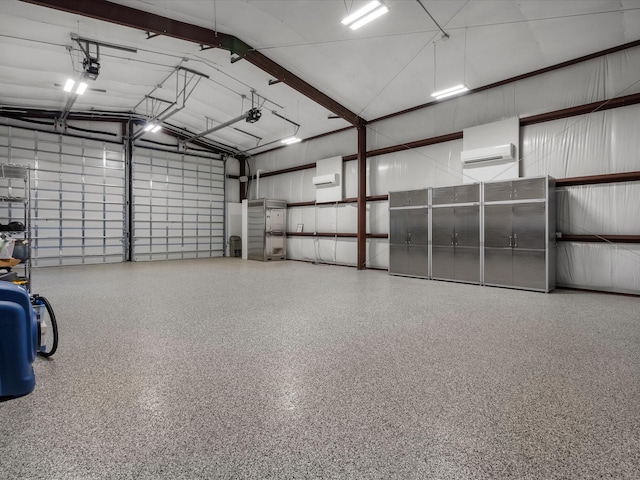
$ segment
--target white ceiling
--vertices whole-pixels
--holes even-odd
[[[340,20],[367,0],[113,0],[119,4],[235,36],[364,119],[369,120],[431,101],[430,92],[464,82],[471,89],[612,47],[640,39],[640,0],[544,0],[540,1],[474,0],[421,1],[450,37],[447,41],[417,0],[385,0],[390,13],[354,32],[341,24]],[[345,120],[327,118],[333,114],[285,84],[268,85],[272,77],[243,59],[232,64],[230,52],[220,49],[201,50],[197,44],[162,36],[148,39],[145,32],[14,0],[1,0],[0,5],[0,102],[3,107],[25,107],[63,110],[68,98],[59,85],[79,70],[83,56],[70,34],[138,49],[137,54],[102,47],[100,54],[101,71],[90,91],[76,100],[72,110],[131,111],[179,65],[209,76],[198,83],[184,108],[166,121],[196,134],[236,117],[251,107],[252,89],[263,112],[261,120],[251,125],[243,121],[208,135],[207,139],[253,154],[278,144],[279,139],[294,133],[295,126],[274,115],[273,111],[301,125],[297,136],[306,138],[348,126]],[[154,96],[174,101],[176,84],[175,75]],[[135,111],[141,115],[152,115],[144,101]]]

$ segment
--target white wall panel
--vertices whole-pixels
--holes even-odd
[[[289,259],[331,264],[356,266],[357,238],[330,238],[288,237],[287,242],[287,258]],[[367,239],[367,267],[388,269],[388,245],[385,239]]]
[[[367,242],[367,252],[366,263],[367,267],[371,268],[388,269],[389,265],[389,247],[387,239],[369,239]]]
[[[636,207],[640,205],[640,182],[625,182],[619,183],[577,186],[568,187],[558,190],[556,197],[558,216],[557,226],[559,231],[567,234],[592,235],[606,234],[611,235],[640,235],[640,217]],[[628,208],[635,205],[636,208]]]
[[[389,220],[388,201],[377,201],[367,203],[367,232],[376,234],[383,233],[389,234]]]
[[[640,129],[640,104],[554,121],[527,126],[521,129],[522,147],[522,172],[524,176],[534,176],[548,174],[557,178],[633,171],[640,170],[640,136],[636,134]]]
[[[557,279],[558,285],[609,291],[640,294],[640,246],[631,244],[587,243],[561,242],[558,246],[558,260]],[[634,268],[629,268],[630,264]]]
[[[405,151],[374,157],[368,159],[368,180],[367,191],[369,195],[384,195],[391,191],[407,190],[425,188],[432,186],[440,186],[453,185],[462,183],[462,165],[460,161],[460,153],[462,149],[462,140],[458,140]]]

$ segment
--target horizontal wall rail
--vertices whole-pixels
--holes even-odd
[[[588,176],[572,177],[561,179],[556,179],[556,187],[578,186],[585,185],[601,184],[634,181],[640,181],[640,171],[635,171],[633,172],[627,172],[610,174],[594,175]]]
[[[640,243],[640,235],[585,235],[563,234],[562,237],[557,238],[558,241],[576,242],[597,243]]]
[[[293,237],[295,236],[300,237],[325,237],[336,238],[334,237],[343,238],[357,238],[357,233],[350,233],[328,232],[286,232],[286,235]],[[388,238],[388,234],[382,234],[384,233],[377,234],[371,233],[367,233],[366,236],[368,238],[380,238],[384,239]]]

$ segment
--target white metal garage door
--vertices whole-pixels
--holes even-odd
[[[124,233],[125,177],[123,146],[119,144],[55,134],[39,132],[12,127],[0,126],[0,161],[28,165],[33,169],[31,177],[32,237],[32,262],[34,266],[63,265],[121,262],[125,259]]]
[[[133,252],[132,259],[138,261],[214,257],[223,256],[224,224],[224,163],[221,159],[159,151],[136,147],[134,152],[133,171]]]

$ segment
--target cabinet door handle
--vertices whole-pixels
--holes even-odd
[[[411,244],[411,232],[408,232],[408,243]]]
[[[517,236],[517,234],[515,234],[513,235],[514,241],[514,247],[518,247]]]
[[[509,247],[512,247],[512,235],[509,235]]]
[[[458,245],[458,235],[459,234],[455,233],[454,238],[454,245]]]

